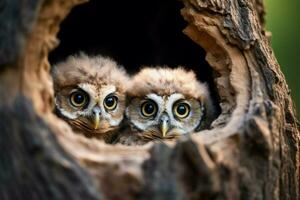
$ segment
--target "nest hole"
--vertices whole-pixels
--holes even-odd
[[[188,69],[192,69],[197,75],[198,79],[208,84],[218,113],[222,112],[218,104],[219,98],[214,83],[214,79],[215,73],[205,59],[206,54],[205,50],[195,43],[181,31],[188,25],[179,12],[184,6],[182,2],[171,0],[150,0],[140,1],[136,0],[128,1],[102,1],[92,0],[89,2],[81,5],[74,8],[62,23],[58,35],[60,42],[59,46],[49,54],[49,63],[54,64],[63,60],[70,55],[75,54],[82,51],[90,55],[94,55],[99,54],[111,57],[126,68],[129,74],[133,74],[139,70],[142,66],[167,66],[173,68],[179,66],[183,66]]]

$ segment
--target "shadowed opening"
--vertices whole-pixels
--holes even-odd
[[[148,0],[140,1],[138,0],[126,1],[119,0],[115,1],[109,1],[91,0],[89,3],[83,4],[74,8],[67,18],[62,22],[58,36],[60,40],[60,44],[54,51],[50,53],[49,58],[51,64],[64,60],[67,56],[82,51],[90,55],[99,54],[105,55],[111,57],[126,68],[127,71],[131,74],[139,70],[140,66],[160,66],[165,65],[172,67],[183,66],[187,68],[192,69],[197,73],[198,79],[208,83],[211,91],[215,91],[213,80],[213,71],[205,59],[206,51],[196,44],[181,32],[188,25],[181,15],[180,10],[183,6],[182,2],[171,0]],[[212,92],[213,99],[218,103],[218,97],[216,92]]]

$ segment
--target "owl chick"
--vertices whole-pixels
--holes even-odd
[[[169,139],[176,138],[182,135],[195,132],[208,127],[212,120],[214,115],[214,109],[208,89],[206,84],[198,81],[193,71],[188,71],[182,68],[170,69],[172,68],[144,68],[133,77],[127,93],[129,99],[129,103],[126,110],[126,115],[129,121],[132,130],[131,134],[120,138],[120,142],[126,144],[134,143],[140,143],[139,140],[148,141],[155,139]]]
[[[74,131],[83,134],[88,137],[96,137],[100,139],[104,139],[107,143],[117,130],[123,119],[126,103],[126,99],[125,95],[128,78],[126,73],[122,67],[118,66],[116,62],[108,58],[100,56],[88,56],[84,54],[81,54],[77,56],[71,56],[64,62],[62,62],[53,67],[52,74],[53,74],[55,98],[56,110],[59,116],[69,123]]]

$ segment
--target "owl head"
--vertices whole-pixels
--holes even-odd
[[[68,122],[74,130],[82,133],[87,136],[93,136],[100,137],[107,133],[114,131],[118,128],[123,118],[125,109],[126,99],[125,95],[128,78],[122,67],[118,66],[116,62],[109,58],[98,56],[88,56],[84,54],[81,54],[77,56],[71,56],[64,62],[62,62],[54,66],[52,70],[54,85],[56,110],[60,116]]]
[[[209,93],[206,84],[199,82],[196,77],[193,71],[188,71],[182,68],[170,69],[172,68],[163,67],[165,68],[145,68],[143,69],[133,77],[128,90],[129,103],[126,111],[126,115],[130,122],[132,127],[140,132],[143,138],[151,140],[157,138],[172,138],[197,131],[204,128],[211,119],[213,109]]]

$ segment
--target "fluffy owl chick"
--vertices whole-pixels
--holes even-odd
[[[91,57],[84,54],[81,54],[77,56],[71,56],[64,62],[58,64],[53,67],[53,74],[55,97],[56,110],[59,116],[69,123],[74,131],[81,133],[89,137],[97,137],[109,141],[110,139],[118,129],[120,124],[123,119],[126,103],[125,104],[126,99],[125,95],[128,78],[124,69],[117,65],[117,63],[109,58],[98,56]]]
[[[126,110],[126,115],[132,128],[134,134],[139,136],[142,140],[147,141],[155,139],[168,139],[175,138],[182,135],[195,132],[208,127],[214,116],[214,109],[207,86],[205,84],[198,81],[193,71],[188,71],[182,68],[170,69],[172,68],[144,68],[133,77],[127,93],[129,99],[129,103]],[[138,141],[137,137],[129,137],[129,140],[134,140]],[[123,139],[119,140],[123,143],[131,143]]]

